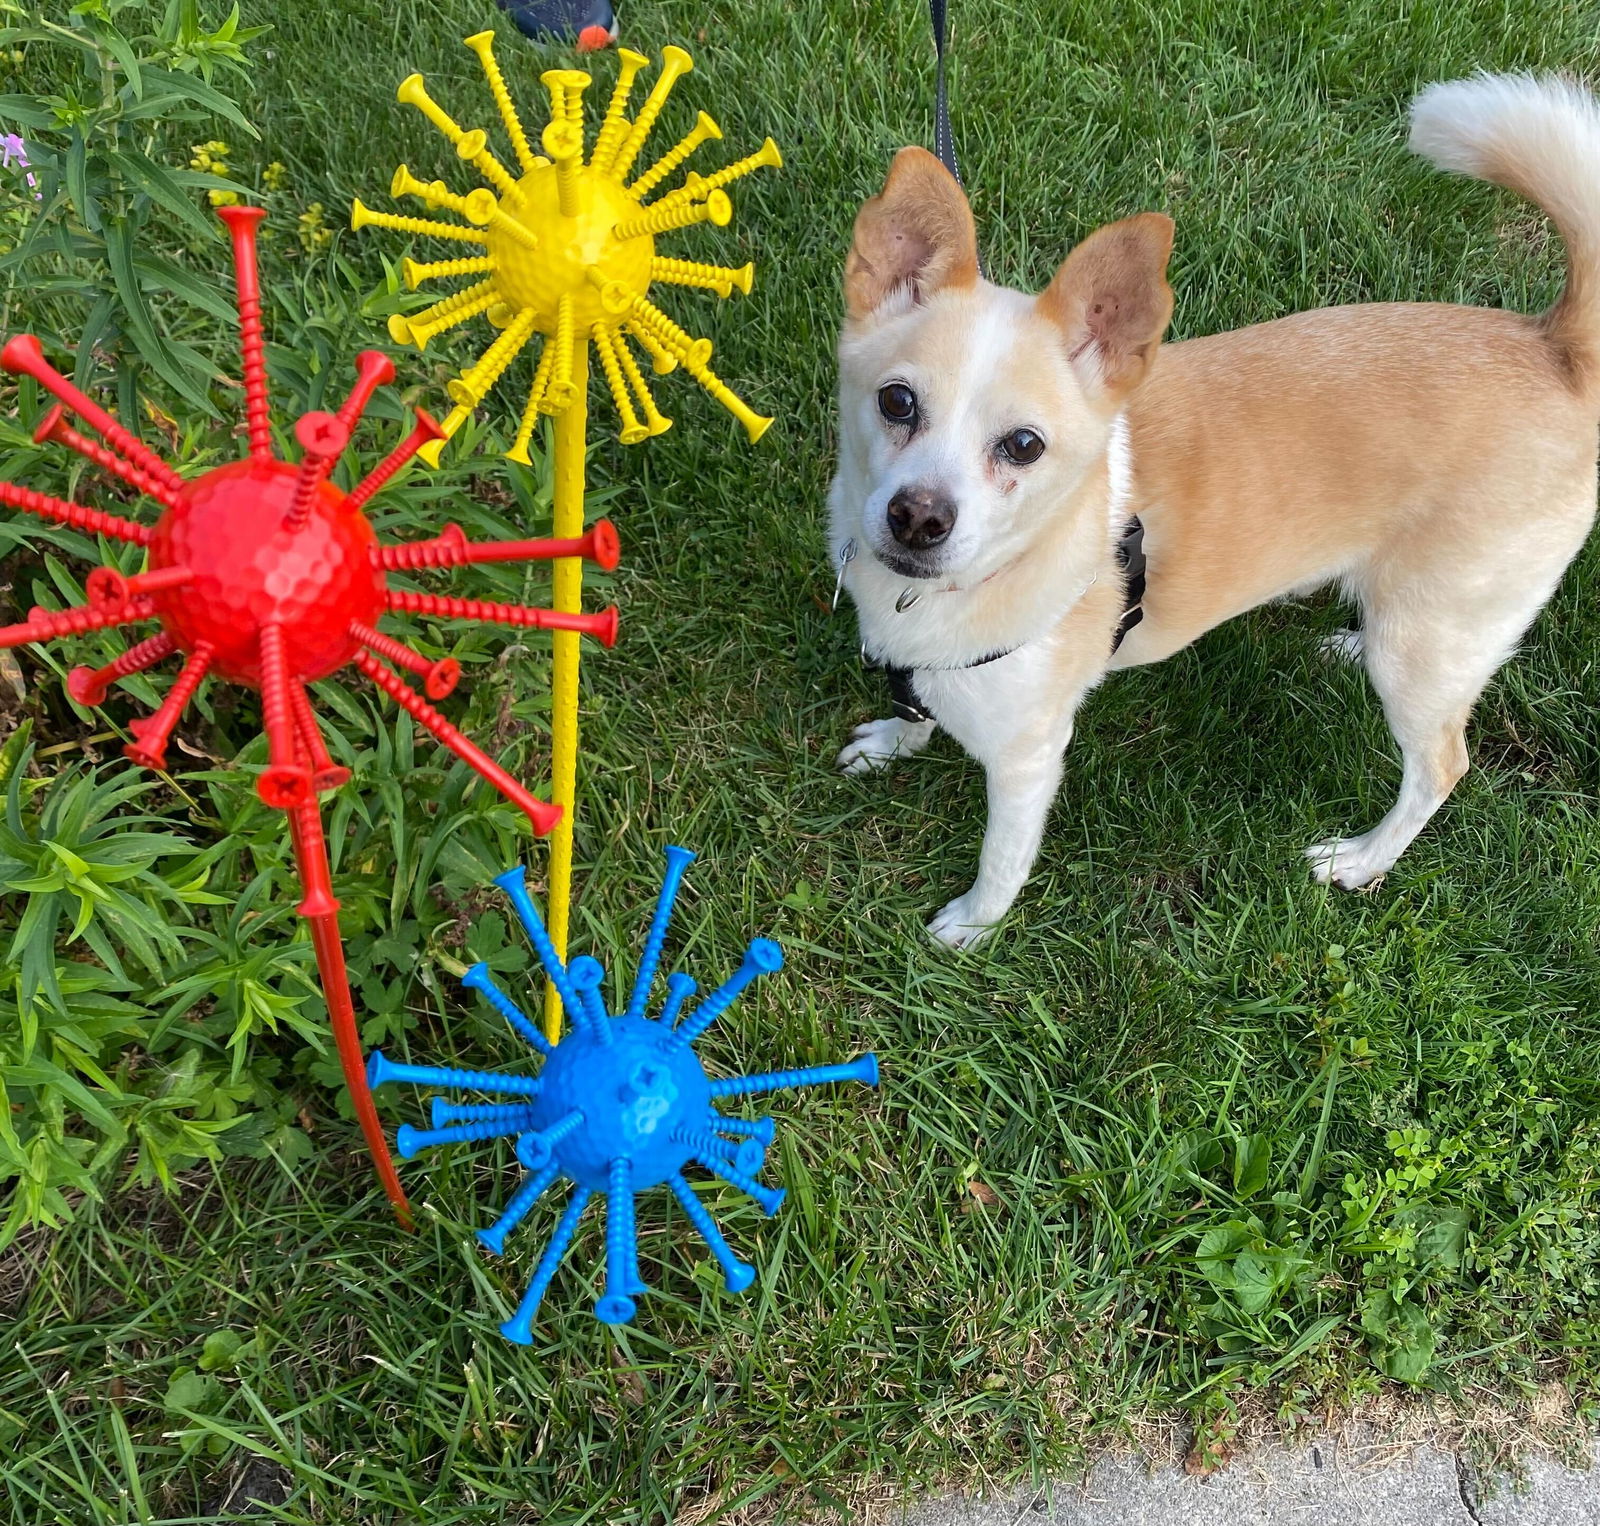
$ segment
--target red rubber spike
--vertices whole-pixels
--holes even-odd
[[[289,694],[301,756],[311,769],[313,790],[319,791],[341,787],[351,778],[350,770],[334,762],[323,738],[303,682],[292,678],[289,685]]]
[[[338,901],[332,895],[330,869],[318,808],[312,801],[288,812],[291,840],[299,873],[308,893],[298,909],[308,924],[344,1078],[365,1141],[384,1191],[401,1225],[408,1230],[414,1227],[411,1210],[392,1158],[366,1079],[364,1058],[337,918]]]
[[[384,352],[370,349],[361,352],[356,356],[357,379],[345,401],[335,415],[348,432],[353,432],[377,388],[393,381],[396,373],[392,360]]]
[[[266,215],[263,208],[236,205],[219,207],[216,213],[227,226],[232,242],[236,282],[236,298],[239,320],[243,379],[246,397],[246,421],[251,455],[264,459],[273,457],[256,243],[257,226]]]
[[[67,422],[65,406],[58,403],[49,408],[32,437],[36,444],[57,443],[68,447],[157,501],[167,508],[175,508],[178,502],[177,493],[111,450],[78,431]]]
[[[123,746],[124,755],[137,764],[159,771],[166,769],[166,745],[184,710],[211,666],[212,650],[208,644],[202,643],[196,646],[156,712],[144,720],[133,723],[136,740]]]
[[[377,554],[378,565],[386,570],[412,570],[420,568],[460,566],[470,564],[583,557],[609,572],[617,567],[620,555],[620,543],[614,525],[602,518],[582,537],[572,538],[477,542],[468,541],[458,525],[449,524],[437,539],[379,547]]]
[[[403,643],[359,621],[353,621],[349,629],[349,635],[376,654],[386,658],[395,665],[424,679],[424,691],[430,700],[443,699],[453,692],[461,676],[460,664],[456,659],[448,657],[433,662]]]
[[[177,642],[169,635],[162,633],[146,639],[129,648],[111,662],[97,669],[86,665],[77,666],[69,673],[66,684],[69,695],[78,704],[92,707],[103,703],[112,684],[125,677],[149,668],[177,650]]]
[[[91,570],[85,581],[85,592],[92,606],[123,605],[134,599],[182,587],[193,581],[193,573],[188,567],[169,566],[129,577],[113,567],[102,566]]]
[[[411,433],[360,482],[347,496],[346,505],[351,511],[360,510],[381,487],[406,465],[422,446],[432,441],[444,438],[444,432],[435,419],[425,410],[418,408],[416,412],[416,423]]]
[[[115,625],[128,624],[155,618],[155,607],[148,601],[137,601],[131,605],[120,607],[101,607],[81,606],[57,612],[34,608],[26,622],[0,628],[0,650],[64,636],[81,634]]]
[[[462,619],[539,629],[575,631],[595,637],[606,647],[614,646],[618,629],[618,612],[615,605],[597,614],[579,614],[487,601],[421,594],[406,590],[388,589],[385,595],[388,608],[412,614],[450,619]]]
[[[420,696],[380,662],[365,651],[357,651],[352,660],[362,672],[446,747],[453,752],[527,815],[536,833],[543,836],[552,830],[561,817],[561,807],[535,798],[493,760],[479,749]]]
[[[114,416],[98,406],[47,361],[37,338],[29,333],[13,336],[0,350],[0,366],[14,374],[29,375],[94,429],[112,448],[172,491],[179,492],[185,485],[183,479],[156,454],[118,423]]]
[[[298,534],[309,522],[318,491],[332,466],[349,441],[349,429],[337,416],[314,410],[302,416],[296,423],[295,435],[303,450],[294,487],[294,495],[284,519],[283,529],[290,534]]]
[[[268,741],[269,766],[257,780],[257,793],[265,804],[286,811],[314,797],[310,771],[298,761],[290,679],[284,647],[284,636],[281,626],[268,622],[259,629],[260,688],[264,730]]]
[[[147,546],[153,535],[153,529],[72,501],[59,499],[7,482],[0,482],[0,503],[78,529],[105,535],[110,538]]]

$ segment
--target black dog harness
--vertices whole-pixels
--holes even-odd
[[[1146,558],[1143,546],[1144,530],[1139,518],[1135,515],[1128,522],[1116,546],[1115,555],[1126,582],[1123,612],[1112,639],[1111,652],[1116,653],[1126,636],[1143,618],[1142,604],[1146,589]],[[913,725],[936,719],[917,695],[914,682],[916,669],[876,663],[863,652],[863,661],[870,667],[883,666],[889,690],[894,716]],[[949,668],[927,669],[922,671],[963,671],[983,666],[1009,655],[1021,648],[1011,647],[990,653],[972,661]]]

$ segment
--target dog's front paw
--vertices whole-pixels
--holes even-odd
[[[837,765],[845,774],[858,775],[883,769],[896,757],[911,755],[923,749],[931,739],[935,728],[933,722],[909,723],[896,717],[868,722],[855,728],[851,742],[838,754]]]
[[[949,948],[971,948],[984,939],[991,933],[998,919],[985,920],[977,916],[971,908],[969,896],[961,896],[949,902],[928,924],[928,932],[935,941]]]
[[[1306,848],[1305,855],[1313,863],[1312,876],[1320,883],[1347,890],[1355,890],[1375,885],[1395,862],[1395,854],[1372,847],[1367,836],[1332,840]]]

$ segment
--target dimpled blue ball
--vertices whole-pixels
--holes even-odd
[[[694,1151],[671,1137],[676,1129],[705,1130],[712,1109],[709,1080],[690,1046],[664,1047],[667,1031],[658,1021],[618,1017],[609,1022],[610,1045],[599,1042],[585,1027],[570,1030],[541,1069],[543,1088],[533,1108],[536,1129],[547,1129],[575,1110],[585,1115],[583,1124],[554,1145],[554,1158],[566,1175],[591,1191],[604,1192],[609,1186],[611,1161],[625,1155],[631,1162],[631,1186],[635,1192],[662,1182],[680,1170]]]

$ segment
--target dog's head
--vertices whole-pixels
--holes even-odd
[[[860,208],[844,276],[846,317],[840,341],[842,482],[851,501],[837,505],[847,522],[840,527],[895,573],[911,579],[984,574],[1025,550],[1044,518],[1065,503],[1104,453],[1110,422],[1151,365],[1171,313],[1172,295],[1164,277],[1174,228],[1163,214],[1143,214],[1103,227],[1075,248],[1044,292],[1034,297],[992,285],[980,278],[973,215],[958,183],[931,154],[907,147],[896,155],[883,190]]]

